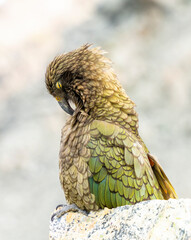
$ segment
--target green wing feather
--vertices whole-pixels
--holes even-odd
[[[161,186],[160,179],[156,178],[145,150],[135,135],[116,125],[102,121],[94,120],[91,125],[90,134],[91,138],[87,146],[90,150],[91,154],[89,161],[89,167],[92,175],[89,179],[90,191],[95,195],[96,203],[100,208],[106,207],[110,208],[128,204],[134,204],[143,200],[156,199],[164,199],[163,191],[161,191]],[[162,170],[163,176],[166,176]],[[158,170],[156,174],[160,175]]]

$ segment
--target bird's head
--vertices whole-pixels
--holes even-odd
[[[54,96],[60,105],[65,111],[71,115],[73,114],[74,110],[70,104],[70,100],[74,103],[77,109],[82,109],[87,112],[93,107],[96,99],[102,94],[106,81],[112,82],[110,80],[115,76],[113,72],[111,66],[111,62],[103,54],[104,52],[98,48],[90,48],[89,49],[90,45],[85,45],[74,51],[57,56],[49,65],[46,72],[46,85],[48,90],[50,94]]]

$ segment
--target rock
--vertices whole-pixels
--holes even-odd
[[[155,200],[142,202],[132,206],[124,206],[113,209],[106,208],[97,212],[90,212],[87,216],[80,213],[69,212],[60,218],[54,217],[50,224],[50,231],[49,236],[51,240],[74,239],[74,240],[81,239],[79,240],[86,239],[128,239],[132,240],[139,239],[139,240],[146,239],[169,239],[171,240],[176,239],[183,240],[191,239],[191,199],[181,199],[177,200],[172,199],[168,200]]]

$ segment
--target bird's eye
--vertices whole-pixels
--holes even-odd
[[[62,87],[62,85],[59,80],[56,84],[56,88],[59,89],[63,88]]]

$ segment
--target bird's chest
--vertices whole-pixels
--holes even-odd
[[[85,125],[81,122],[77,122],[73,127],[71,124],[66,124],[62,130],[61,140],[60,149],[60,160],[62,164],[66,171],[71,165],[74,165],[79,166],[79,163],[82,158],[86,158],[87,160],[90,156],[90,153],[88,147],[87,149],[87,145],[90,139],[90,129],[89,125]]]
[[[90,139],[90,128],[87,123],[87,125],[83,125],[79,123],[78,126],[71,127],[70,125],[67,125],[63,128],[62,133],[60,153],[60,160],[59,164],[60,172],[60,181],[65,193],[67,200],[71,203],[76,203],[79,207],[83,208],[83,207],[87,208],[90,203],[94,205],[94,200],[89,188],[89,183],[88,179],[91,175],[88,164],[91,154],[90,150],[87,146]]]

